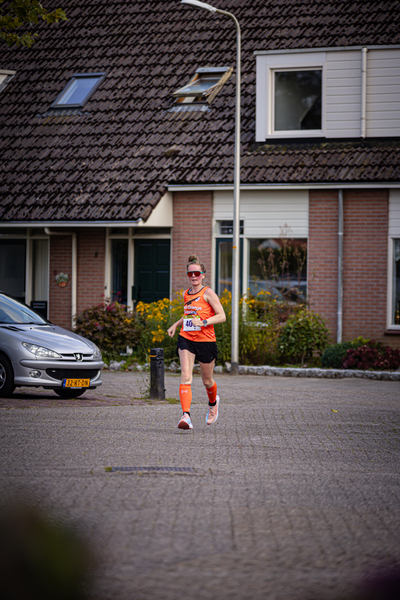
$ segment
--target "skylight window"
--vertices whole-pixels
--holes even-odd
[[[174,92],[173,95],[177,98],[177,102],[184,103],[194,102],[211,103],[216,95],[232,73],[234,69],[227,67],[209,67],[205,68],[199,68],[188,84]]]
[[[53,104],[52,107],[58,108],[71,107],[82,107],[86,103],[103,80],[107,74],[104,73],[92,73],[88,74],[74,74],[64,90]]]

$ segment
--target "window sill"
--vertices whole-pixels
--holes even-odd
[[[397,329],[389,329],[384,332],[384,335],[387,336],[400,336],[400,327]]]

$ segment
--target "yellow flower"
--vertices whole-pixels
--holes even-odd
[[[153,337],[152,341],[154,343],[163,341],[165,337],[165,333],[161,328],[159,325],[157,331],[151,331],[151,333]]]

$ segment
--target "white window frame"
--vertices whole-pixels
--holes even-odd
[[[394,291],[393,287],[394,263],[394,239],[400,239],[400,189],[391,189],[389,195],[389,221],[388,244],[388,270],[387,274],[388,278],[387,283],[387,330],[399,332],[400,334],[400,325],[392,324],[393,304],[393,295]]]
[[[393,301],[394,287],[393,289],[394,267],[394,240],[400,239],[400,234],[389,235],[388,242],[388,293],[387,316],[387,329],[393,331],[398,331],[400,334],[400,325],[394,324],[392,321],[393,309],[394,311]]]
[[[326,74],[326,52],[306,52],[304,53],[263,54],[257,55],[256,74],[256,142],[264,142],[269,139],[308,138],[326,138],[326,101],[327,97]],[[322,101],[321,130],[310,130],[274,131],[274,80],[276,71],[287,71],[290,70],[294,71],[305,70],[322,70]]]
[[[296,67],[292,68],[282,67],[269,69],[270,83],[269,87],[270,91],[269,106],[270,110],[269,119],[269,136],[290,138],[297,137],[318,137],[325,136],[324,119],[324,101],[325,97],[324,90],[324,71],[323,67],[315,66],[309,66],[301,68]],[[305,71],[321,71],[321,94],[322,98],[321,103],[322,110],[321,119],[321,129],[311,130],[283,130],[275,131],[275,74],[279,72],[286,72],[290,71],[294,72]]]

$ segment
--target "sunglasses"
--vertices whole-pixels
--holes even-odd
[[[188,277],[190,278],[194,276],[195,277],[200,277],[201,274],[204,274],[204,272],[200,271],[188,271],[187,274]]]

